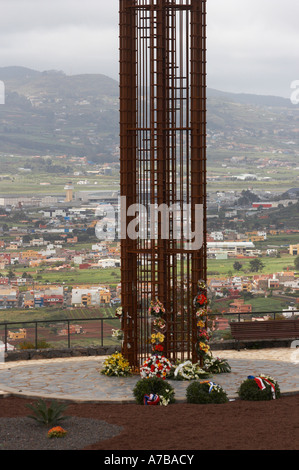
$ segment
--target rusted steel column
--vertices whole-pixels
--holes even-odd
[[[201,249],[193,253],[192,266],[192,296],[196,296],[198,280],[202,280],[206,282],[207,265],[206,246],[206,138],[206,0],[191,0],[191,108],[191,189],[192,211],[193,212],[196,204],[202,204],[204,213],[203,216],[203,245]],[[197,329],[195,315],[193,315],[192,336],[193,336],[192,345],[193,352],[191,356],[196,357],[195,349]],[[194,231],[194,216],[192,213],[192,226]]]
[[[136,202],[136,126],[137,118],[136,95],[136,28],[135,13],[132,8],[135,4],[135,0],[120,0],[120,181],[121,195],[125,200],[121,215],[123,223],[126,228],[132,219],[126,215],[128,207]],[[136,312],[137,296],[136,298],[137,276],[136,241],[125,235],[121,242],[121,298],[123,310],[122,328],[124,332],[123,355],[129,360],[131,365],[137,366],[138,340]]]

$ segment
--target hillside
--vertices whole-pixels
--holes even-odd
[[[119,119],[118,82],[104,75],[83,75],[67,76],[63,72],[53,71],[40,72],[22,67],[0,67],[0,79],[5,83],[6,93],[6,103],[0,107],[0,154],[35,155],[60,155],[87,156],[90,161],[101,162],[114,161],[118,159]],[[212,165],[224,160],[228,156],[238,155],[242,152],[252,153],[261,152],[282,152],[291,161],[296,162],[299,145],[299,119],[298,108],[285,98],[229,93],[208,89],[208,141],[209,161]]]

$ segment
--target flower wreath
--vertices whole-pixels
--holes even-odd
[[[170,362],[165,356],[154,354],[147,359],[143,364],[140,369],[140,374],[142,378],[159,377],[165,380],[167,373],[171,370],[172,366]]]
[[[207,297],[207,289],[206,285],[204,281],[198,281],[198,292],[194,300],[194,305],[196,309],[196,313],[195,314],[197,322],[197,344],[196,346],[197,354],[202,365],[207,356],[210,352],[210,348],[209,343],[210,337],[207,330],[207,323],[208,309],[209,301]]]
[[[269,385],[271,389],[272,397],[274,399],[276,399],[276,382],[272,377],[261,374],[258,376],[248,376],[248,379],[251,379],[255,381],[257,385],[260,390],[264,390],[266,387],[265,383]]]

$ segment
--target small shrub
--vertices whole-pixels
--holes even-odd
[[[51,428],[48,432],[48,438],[61,438],[66,436],[67,433],[68,432],[61,427],[59,426]]]
[[[137,382],[133,390],[133,393],[136,400],[137,404],[144,404],[144,395],[148,395],[153,394],[159,395],[159,397],[166,397],[170,404],[175,402],[174,393],[174,388],[166,381],[159,377],[154,376],[156,377],[144,378]]]
[[[38,423],[48,425],[56,424],[65,419],[67,417],[62,415],[62,414],[68,406],[64,404],[59,404],[58,402],[52,401],[48,407],[44,400],[41,399],[37,401],[36,405],[32,405],[28,404],[26,406],[35,413],[32,415],[28,415],[28,417],[33,419],[37,421]]]
[[[256,381],[252,378],[248,378],[242,382],[238,390],[238,394],[241,400],[254,401],[266,401],[274,399],[273,392],[270,384],[263,380],[263,378],[268,379],[274,385],[275,389],[275,398],[280,398],[280,389],[278,384],[275,380],[270,377],[266,376],[257,376],[262,378],[265,389],[260,389]]]
[[[186,393],[187,403],[196,404],[211,404],[209,403],[219,404],[228,402],[228,398],[226,392],[218,385],[214,384],[211,382],[192,382],[187,388]]]

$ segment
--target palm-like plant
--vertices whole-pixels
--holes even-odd
[[[27,407],[35,413],[27,416],[31,418],[42,424],[49,425],[56,424],[65,419],[67,417],[61,414],[66,410],[67,406],[66,404],[55,402],[57,401],[52,401],[48,407],[47,404],[44,400],[41,399],[37,401],[36,405],[32,405],[28,404]]]

